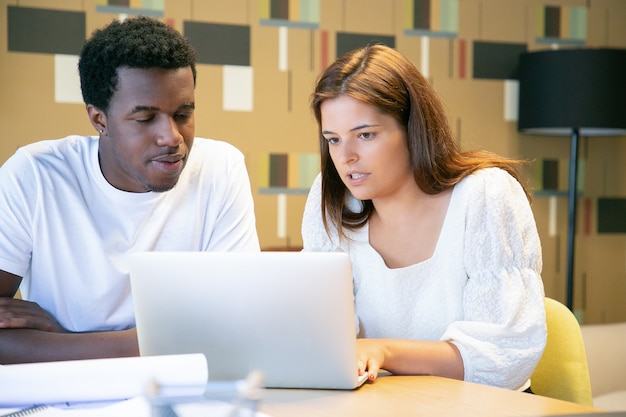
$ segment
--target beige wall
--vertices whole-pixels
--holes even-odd
[[[288,49],[291,91],[288,87],[289,73],[278,71],[278,28],[259,25],[258,1],[252,0],[165,0],[165,13],[180,31],[184,20],[250,25],[251,29],[251,57],[254,70],[254,112],[228,112],[222,110],[222,72],[218,66],[200,65],[198,69],[196,135],[228,140],[245,153],[253,187],[260,239],[264,248],[301,245],[300,223],[305,196],[288,196],[287,238],[277,237],[277,197],[258,193],[259,154],[269,152],[317,152],[314,122],[308,108],[308,98],[320,69],[320,31],[329,31],[329,60],[335,55],[334,35],[338,31],[395,35],[397,48],[421,66],[421,39],[403,34],[404,0],[320,0],[321,5],[319,30],[288,29]],[[472,78],[472,40],[526,43],[530,50],[546,49],[534,41],[537,9],[543,6],[588,6],[587,47],[626,47],[626,8],[623,0],[459,0],[459,33],[456,39],[430,38],[430,80],[446,102],[453,128],[464,148],[483,148],[509,156],[532,159],[557,158],[566,161],[570,152],[568,139],[523,136],[517,133],[516,123],[505,121],[503,115],[504,82],[500,80],[476,80]],[[576,261],[576,307],[588,323],[626,320],[626,235],[595,235],[595,198],[602,196],[626,197],[626,138],[582,138],[581,157],[586,160],[584,199],[590,199],[593,226],[590,234],[578,233]],[[71,134],[94,134],[82,105],[54,103],[54,58],[50,55],[7,52],[7,30],[0,30],[0,164],[10,156],[18,146],[41,139],[62,137]],[[564,301],[565,295],[565,264],[567,208],[566,198],[558,197],[557,236],[548,235],[549,197],[534,197],[533,206],[544,249],[544,281],[547,295]],[[6,28],[7,5],[86,11],[88,33],[118,16],[97,13],[94,0],[0,0],[0,27]],[[467,63],[465,79],[460,78],[456,59],[461,39],[467,43]],[[582,226],[583,210],[579,210],[579,231]],[[530,180],[532,168],[525,173]]]

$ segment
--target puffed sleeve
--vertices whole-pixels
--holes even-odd
[[[511,176],[501,169],[492,168],[482,170],[469,177],[471,194],[468,200],[464,244],[465,250],[464,261],[468,280],[463,296],[464,320],[453,323],[444,334],[443,340],[449,340],[457,346],[464,360],[466,380],[484,384],[516,389],[524,385],[532,373],[544,350],[547,335],[546,330],[543,283],[540,275],[542,264],[540,241],[531,208],[520,184]]]

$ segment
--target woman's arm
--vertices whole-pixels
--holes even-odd
[[[463,360],[456,346],[452,343],[439,341],[422,341],[387,339],[357,339],[357,354],[359,359],[358,370],[360,376],[366,371],[370,380],[376,379],[379,370],[383,369],[395,374],[426,375],[433,375],[464,380],[464,369]]]
[[[543,284],[541,278],[541,247],[530,205],[519,183],[505,171],[495,168],[489,168],[478,172],[467,179],[465,185],[469,200],[466,217],[464,263],[468,278],[463,295],[464,320],[451,324],[440,340],[451,340],[458,347],[465,364],[465,380],[512,389],[517,389],[524,386],[541,356],[546,342],[546,331]]]

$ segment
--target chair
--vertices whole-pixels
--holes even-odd
[[[546,297],[545,302],[547,329],[547,342],[545,350],[536,368],[531,377],[531,389],[536,394],[589,406],[593,406],[590,378],[583,339],[579,323],[571,311],[565,306],[556,300]]]

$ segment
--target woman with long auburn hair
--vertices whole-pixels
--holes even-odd
[[[318,124],[322,170],[311,188],[305,208],[302,227],[304,251],[346,251],[352,260],[357,324],[358,372],[374,380],[381,369],[397,374],[423,374],[443,376],[512,389],[530,390],[530,376],[541,356],[546,342],[544,292],[541,277],[541,247],[527,192],[515,168],[522,162],[484,151],[461,151],[451,132],[444,107],[431,85],[408,59],[394,49],[381,45],[373,45],[344,54],[320,75],[310,103]]]

